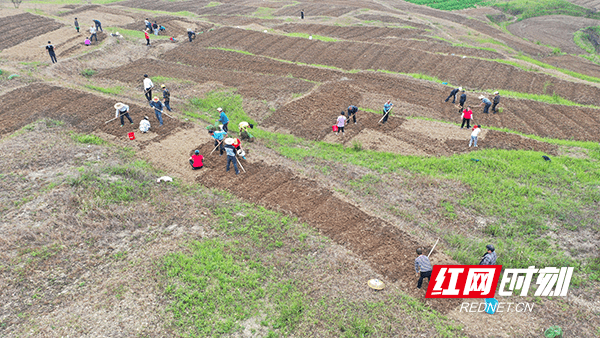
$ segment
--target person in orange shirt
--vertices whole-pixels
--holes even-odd
[[[191,156],[189,160],[191,167],[192,165],[192,170],[197,170],[203,168],[203,156],[201,155],[200,154],[199,150],[195,150],[194,155]]]

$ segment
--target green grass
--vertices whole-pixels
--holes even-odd
[[[590,40],[590,31],[596,33],[594,34],[600,35],[600,26],[589,26],[591,27],[586,27],[579,30],[575,32],[573,38],[575,43],[581,48],[587,52],[591,54],[598,54],[595,47]]]
[[[484,2],[484,0],[463,0],[459,1],[451,0],[406,0],[408,2],[420,5],[424,5],[428,6],[432,8],[443,10],[450,10],[448,11],[470,8],[476,8],[476,4],[477,5]]]
[[[415,174],[462,182],[472,190],[460,200],[459,205],[477,214],[495,219],[483,231],[482,237],[466,237],[449,232],[442,234],[451,245],[450,254],[461,263],[477,263],[470,253],[484,247],[483,243],[491,240],[504,252],[503,265],[511,267],[526,267],[533,261],[536,265],[561,266],[571,264],[580,267],[581,263],[563,254],[549,234],[558,230],[571,231],[581,228],[599,227],[599,220],[587,206],[600,202],[600,191],[596,188],[600,183],[600,146],[592,142],[580,142],[564,140],[555,140],[551,143],[589,148],[590,159],[583,159],[567,157],[553,157],[551,164],[542,160],[543,153],[531,151],[512,151],[492,149],[483,149],[473,153],[455,155],[450,157],[428,157],[406,156],[345,147],[341,145],[303,140],[293,136],[274,133],[255,128],[253,134],[282,155],[302,163],[308,158],[316,158],[340,164],[351,164],[361,166],[382,173],[410,171]],[[236,95],[235,102],[238,106],[236,120],[248,119],[241,108],[241,98]],[[480,162],[473,162],[471,158],[478,158]],[[552,228],[547,224],[556,224],[556,228]],[[537,137],[542,141],[549,140]]]
[[[524,19],[541,16],[550,15],[566,15],[578,17],[584,17],[596,19],[600,19],[600,14],[588,9],[571,3],[565,0],[538,0],[534,1],[524,0],[513,0],[508,2],[498,1],[489,1],[487,4],[497,8],[509,14],[516,16],[519,21]]]
[[[600,83],[600,78],[589,76],[565,69],[553,66],[524,55],[518,55],[514,57],[534,64],[535,64],[543,68],[555,70],[571,76],[577,78],[591,82]]]
[[[123,93],[124,89],[125,88],[121,86],[107,87],[103,87],[86,84],[85,87],[94,90],[107,94],[116,95]]]
[[[97,73],[98,72],[92,69],[85,69],[80,72],[81,75],[88,78],[93,76],[93,75]]]
[[[159,86],[162,84],[167,84],[165,85],[169,86],[169,83],[187,83],[191,84],[195,83],[193,81],[177,78],[166,77],[160,76],[153,76],[152,75],[151,80]]]
[[[221,5],[221,3],[219,2],[211,2],[204,7],[213,7]]]
[[[282,35],[293,37],[299,37],[308,39],[311,34],[307,33],[294,32],[290,33],[285,33]],[[338,41],[338,39],[325,36],[316,35],[312,35],[312,39],[315,40],[319,40],[323,41],[332,42]]]
[[[276,18],[272,15],[276,12],[277,9],[273,8],[263,7],[258,7],[257,10],[251,15],[254,17],[265,19],[272,19]]]
[[[70,136],[72,140],[78,143],[87,144],[102,145],[106,145],[107,143],[106,141],[99,137],[95,135],[85,134],[83,134],[72,132],[71,131]]]
[[[184,114],[190,117],[204,120],[211,123],[219,119],[219,114],[216,109],[219,107],[223,108],[230,121],[230,126],[236,126],[237,126],[240,121],[245,121],[256,125],[255,121],[247,116],[242,107],[242,97],[232,91],[209,92],[204,98],[194,98],[190,100],[190,106],[188,110],[184,111]],[[233,131],[235,127],[230,127]]]

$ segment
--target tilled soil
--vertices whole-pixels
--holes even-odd
[[[525,71],[511,65],[471,58],[463,58],[458,56],[434,54],[417,50],[360,42],[327,42],[277,35],[226,27],[205,34],[200,42],[201,46],[227,48],[247,51],[254,54],[310,64],[319,64],[341,68],[346,70],[359,69],[380,69],[404,73],[421,73],[440,78],[465,87],[483,89],[503,89],[512,91],[539,94],[553,92],[560,96],[582,104],[600,105],[600,88],[580,83],[565,81],[549,75]]]
[[[161,32],[158,34],[177,37],[184,36],[187,38],[187,28],[194,29],[198,33],[211,28],[214,25],[203,22],[197,22],[191,21],[185,18],[168,16],[160,16],[158,17],[147,17],[152,24],[156,21],[158,25],[162,25],[166,28],[166,32]],[[140,31],[146,29],[144,20],[137,20],[137,21],[122,27],[126,29]]]
[[[303,9],[306,18],[319,16],[338,17],[348,13],[359,8],[350,6],[333,4],[327,3],[301,3],[301,4],[286,7],[279,10],[274,13],[275,16],[295,16],[300,17],[300,13]]]
[[[125,102],[130,108],[130,116],[134,122],[132,126],[125,117],[125,126],[121,127],[118,119],[108,123],[104,123],[114,117],[115,111],[114,106],[117,101],[80,91],[39,83],[19,88],[0,97],[1,102],[3,102],[3,109],[0,113],[0,117],[3,121],[0,130],[2,136],[15,131],[30,123],[42,118],[49,118],[63,121],[73,126],[82,132],[88,133],[96,131],[111,135],[121,139],[126,139],[129,132],[139,132],[139,123],[144,116],[148,116],[152,126],[151,132],[158,136],[137,143],[142,147],[149,142],[156,142],[180,128],[189,128],[189,124],[183,123],[176,119],[171,119],[163,114],[164,125],[160,127],[153,109]]]
[[[407,20],[392,16],[387,15],[369,14],[362,14],[354,17],[361,20],[370,21],[381,21],[387,23],[396,23],[405,26],[411,26],[420,29],[430,29],[431,26],[424,24],[418,23],[413,20]]]
[[[280,77],[237,71],[198,67],[194,67],[152,59],[140,59],[123,66],[99,72],[96,76],[112,79],[124,82],[141,84],[141,74],[147,73],[151,76],[159,76],[189,80],[202,83],[212,81],[219,82],[230,87],[236,87],[242,96],[277,102],[285,96],[294,93],[304,93],[310,91],[315,85],[309,82],[293,78]]]
[[[251,14],[257,10],[257,7],[247,6],[230,3],[223,4],[216,6],[206,7],[211,1],[165,1],[143,0],[126,0],[128,1],[117,2],[110,5],[153,10],[157,10],[171,12],[187,11],[201,15],[214,14],[247,15]]]
[[[252,163],[245,161],[241,162],[246,172],[241,171],[236,176],[232,167],[228,174],[224,172],[227,156],[205,156],[204,167],[197,177],[197,181],[208,187],[224,189],[253,203],[257,203],[271,209],[290,213],[318,229],[337,243],[346,246],[365,260],[379,273],[394,281],[410,284],[414,283],[414,249],[419,246],[409,235],[380,219],[368,215],[356,207],[335,197],[332,192],[319,187],[317,183],[297,176],[287,168],[280,166],[270,166],[260,162]],[[445,299],[426,299],[427,304],[444,314],[457,306],[461,300]],[[197,147],[202,154],[209,154],[214,147],[212,141]],[[412,288],[408,292],[414,295],[420,294]]]
[[[0,19],[0,30],[2,33],[0,36],[0,51],[19,44],[33,38],[38,35],[56,30],[63,26],[61,23],[43,16],[34,15],[29,13],[20,14]]]

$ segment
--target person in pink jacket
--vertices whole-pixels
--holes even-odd
[[[342,111],[340,116],[337,119],[337,124],[338,130],[336,134],[337,136],[341,130],[342,134],[344,133],[344,129],[346,120],[345,113]]]

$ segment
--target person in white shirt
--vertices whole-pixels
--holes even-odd
[[[139,128],[142,133],[146,133],[151,127],[149,120],[147,116],[145,116],[143,120],[140,121],[140,125]]]
[[[128,117],[127,118],[132,125],[134,123],[129,115],[129,108],[128,106],[124,104],[119,102],[120,103],[116,103],[114,107],[116,110],[115,118],[120,117],[121,125],[122,128],[124,124],[124,117]]]
[[[478,136],[481,131],[481,129],[479,125],[475,125],[472,132],[471,137],[469,144],[469,146],[470,148],[473,143],[474,145],[474,147],[478,147],[477,144],[477,140]]]
[[[144,74],[144,78],[143,83],[145,95],[146,99],[150,102],[152,99],[152,89],[154,86],[151,79],[149,78],[147,74]]]
[[[342,111],[340,116],[337,119],[337,124],[338,130],[336,134],[337,136],[341,130],[342,133],[344,133],[344,129],[346,120],[345,113]]]
[[[94,37],[96,39],[96,43],[98,41],[97,37],[97,33],[96,29],[92,26],[91,25],[89,32],[90,30],[91,35],[89,39],[91,41],[92,41]]]

